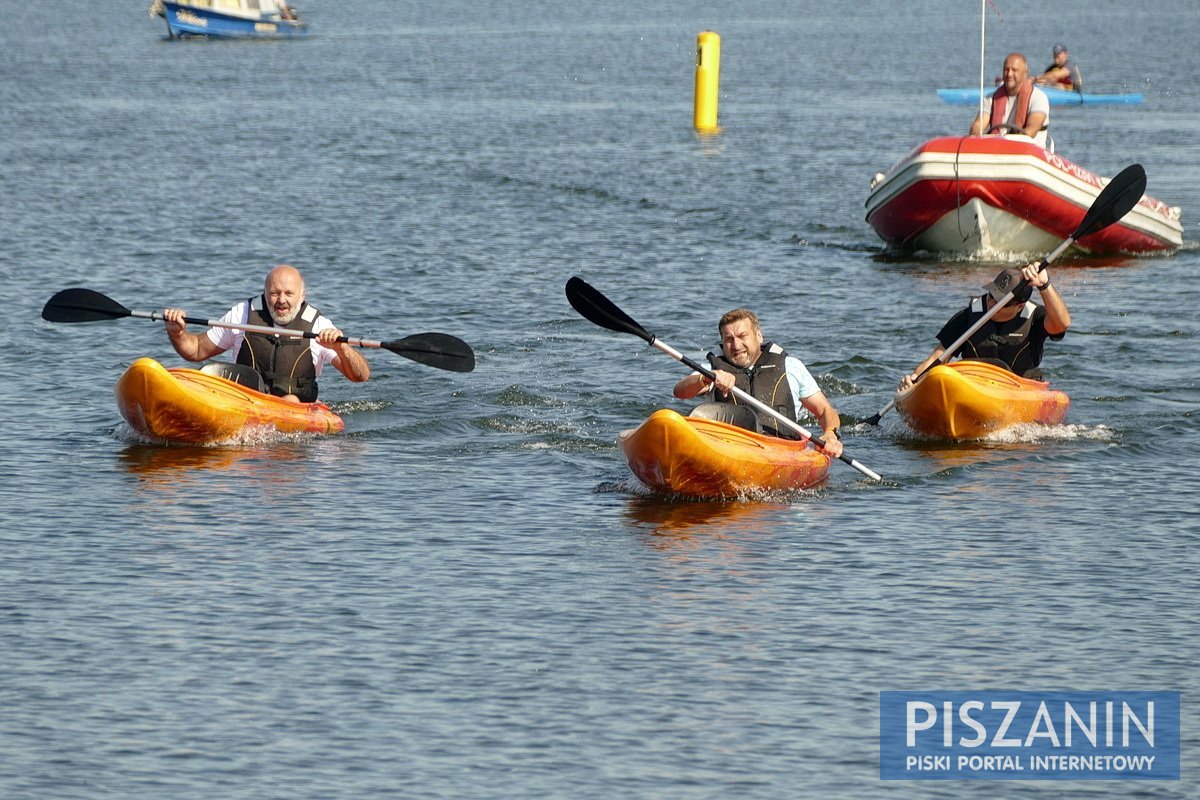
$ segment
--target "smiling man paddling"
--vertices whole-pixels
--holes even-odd
[[[237,304],[221,318],[221,322],[284,328],[316,334],[314,339],[211,327],[203,335],[186,331],[185,310],[177,308],[166,309],[163,314],[165,328],[176,352],[188,361],[204,361],[228,350],[234,351],[236,363],[250,366],[259,373],[271,394],[299,402],[314,402],[318,393],[317,379],[325,365],[331,363],[351,381],[368,381],[370,369],[366,359],[349,344],[335,341],[344,334],[307,302],[305,284],[300,272],[292,266],[284,264],[271,269],[265,280],[263,294]]]
[[[708,358],[716,379],[715,384],[697,371],[682,379],[675,385],[674,396],[680,399],[689,399],[706,392],[712,392],[714,401],[737,404],[737,399],[730,393],[735,386],[794,422],[798,420],[802,407],[812,413],[822,428],[826,454],[836,459],[843,453],[843,447],[837,435],[841,419],[803,363],[772,343],[765,343],[757,316],[750,309],[738,308],[727,313],[720,319],[718,327],[721,338],[721,354],[709,353]],[[778,420],[767,414],[756,412],[764,431],[777,436],[791,436],[782,432]]]

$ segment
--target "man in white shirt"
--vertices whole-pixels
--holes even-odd
[[[1043,91],[1035,86],[1029,77],[1027,60],[1020,53],[1011,53],[1005,58],[1002,84],[992,95],[985,99],[982,115],[976,117],[970,128],[970,135],[975,136],[994,133],[1016,133],[1031,137],[1039,146],[1047,147],[1047,133],[1050,109],[1049,99]]]
[[[226,351],[232,351],[237,362],[253,367],[260,374],[271,393],[292,401],[313,402],[317,394],[316,378],[326,364],[331,364],[353,382],[368,381],[370,369],[366,359],[351,345],[337,341],[343,333],[307,302],[305,285],[299,270],[283,263],[271,270],[265,281],[262,295],[235,305],[220,321],[239,325],[252,324],[292,329],[313,334],[312,339],[251,333],[213,326],[204,334],[195,334],[185,330],[184,309],[172,308],[164,310],[164,323],[172,344],[179,355],[191,362],[203,361]]]

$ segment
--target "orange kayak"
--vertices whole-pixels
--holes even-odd
[[[636,477],[652,490],[704,498],[732,497],[754,492],[786,491],[812,486],[825,478],[832,460],[805,443],[758,434],[742,428],[706,418],[685,417],[670,409],[663,409],[655,412],[638,427],[621,433],[618,440]]]
[[[1050,389],[1048,383],[1022,378],[1003,368],[986,362],[966,360],[933,367],[916,385],[896,396],[896,408],[913,430],[932,437],[956,440],[976,439],[1019,423],[1059,424],[1065,419],[1071,402],[1065,393]]]
[[[154,359],[140,358],[131,365],[117,382],[114,392],[121,415],[133,429],[148,437],[175,442],[202,444],[230,440],[247,433],[264,429],[288,433],[334,433],[344,430],[344,422],[323,403],[296,403],[259,392],[224,378],[187,368],[166,368]]]

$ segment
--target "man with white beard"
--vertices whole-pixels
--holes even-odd
[[[259,333],[212,326],[202,335],[186,331],[185,310],[177,308],[166,309],[163,315],[165,327],[174,349],[184,359],[194,362],[204,361],[226,351],[234,352],[236,363],[254,368],[270,393],[296,402],[314,402],[318,393],[317,378],[326,364],[332,364],[352,382],[368,381],[370,369],[366,359],[351,345],[336,340],[344,334],[306,301],[305,284],[299,271],[290,265],[283,264],[271,269],[266,278],[262,295],[236,304],[219,320],[225,323],[285,328],[315,334],[313,338]]]

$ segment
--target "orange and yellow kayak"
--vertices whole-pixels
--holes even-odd
[[[812,486],[825,478],[832,460],[801,441],[791,441],[755,433],[745,429],[706,418],[685,417],[669,408],[654,413],[635,429],[622,432],[618,439],[633,473],[641,482],[653,490],[703,498],[735,497],[749,493],[793,490]]]
[[[154,359],[140,358],[131,365],[117,382],[114,392],[121,415],[133,429],[146,436],[167,441],[200,444],[231,440],[256,430],[267,429],[287,433],[334,433],[344,430],[344,422],[323,403],[296,403],[259,392],[224,378],[187,368],[166,368]]]
[[[1003,368],[986,362],[966,360],[935,366],[913,387],[897,395],[895,403],[898,411],[913,430],[932,437],[956,440],[976,439],[1020,423],[1059,424],[1065,419],[1071,402],[1065,393],[1050,389],[1048,383],[1022,378]]]

